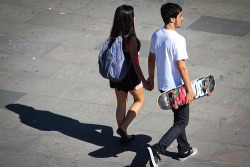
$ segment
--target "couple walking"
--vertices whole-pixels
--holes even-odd
[[[187,140],[185,128],[188,124],[189,118],[189,104],[192,103],[194,96],[187,67],[185,61],[188,57],[186,49],[186,43],[185,38],[178,34],[175,30],[181,27],[181,23],[183,19],[182,13],[182,9],[179,5],[171,3],[164,3],[161,8],[161,15],[164,22],[164,27],[155,31],[152,36],[150,50],[148,60],[148,67],[149,77],[146,81],[139,64],[139,52],[141,45],[140,40],[137,38],[134,26],[135,17],[134,14],[134,10],[132,6],[124,5],[120,6],[116,9],[113,24],[110,35],[111,38],[110,43],[112,44],[116,37],[123,36],[124,54],[127,59],[132,62],[132,65],[127,76],[120,82],[114,82],[110,81],[110,87],[115,89],[117,101],[116,117],[118,126],[117,132],[121,137],[120,142],[125,143],[129,142],[135,138],[135,135],[128,135],[127,130],[129,125],[138,114],[142,107],[145,99],[143,87],[150,91],[154,89],[154,81],[155,63],[157,70],[158,88],[160,92],[167,91],[184,83],[187,91],[186,100],[187,104],[176,109],[173,109],[174,117],[174,124],[162,137],[158,143],[147,148],[150,158],[151,166],[157,166],[158,161],[161,161],[160,154],[163,154],[173,141],[176,139],[178,144],[178,159],[183,160],[197,153],[197,149],[191,147]],[[133,96],[134,102],[127,112],[127,102],[128,92]]]

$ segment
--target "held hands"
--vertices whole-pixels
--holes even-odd
[[[151,91],[153,89],[149,82],[148,81],[144,81],[146,82],[143,82],[143,87],[144,85],[145,90]]]
[[[150,85],[152,89],[148,91],[152,91],[154,88],[154,79],[148,78],[147,81]]]
[[[145,90],[152,91],[154,88],[154,80],[149,78],[148,77],[147,81],[143,82],[143,83]]]

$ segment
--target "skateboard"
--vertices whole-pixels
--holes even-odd
[[[166,92],[161,93],[157,99],[157,106],[161,109],[166,110],[173,109],[177,109],[179,105],[180,106],[186,104],[186,90],[184,84]],[[212,75],[208,75],[208,76],[198,79],[191,81],[191,85],[194,93],[195,93],[195,99],[206,96],[210,96],[213,91],[215,87],[215,80],[213,76]]]

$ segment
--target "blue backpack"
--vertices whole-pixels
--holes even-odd
[[[102,76],[103,77],[108,79],[111,81],[115,82],[119,82],[123,80],[126,76],[129,70],[131,62],[127,62],[123,52],[123,41],[121,36],[118,36],[115,40],[110,48],[108,46],[111,38],[109,36],[109,38],[105,43],[99,55],[98,60],[99,68],[99,72]]]

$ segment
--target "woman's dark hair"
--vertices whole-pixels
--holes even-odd
[[[111,39],[110,40],[109,46],[110,48],[113,42],[114,42],[116,37],[121,36],[124,38],[124,36],[128,35],[132,35],[136,36],[134,25],[134,8],[131,6],[127,5],[124,5],[120,6],[116,9],[114,18],[113,23],[113,25],[110,34]]]
[[[161,15],[163,20],[166,26],[169,22],[170,18],[177,18],[177,16],[182,10],[182,9],[178,4],[170,3],[166,3],[162,5],[161,10]]]

